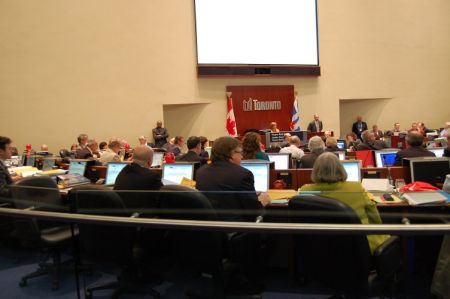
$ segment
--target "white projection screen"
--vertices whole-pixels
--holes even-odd
[[[195,0],[196,29],[197,45],[197,65],[298,65],[315,66],[319,65],[318,53],[317,20],[316,0]]]

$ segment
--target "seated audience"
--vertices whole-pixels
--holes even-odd
[[[161,174],[150,169],[153,161],[153,150],[147,146],[139,146],[134,149],[132,163],[124,167],[117,177],[114,186],[114,190],[158,190],[162,187]],[[126,206],[140,208],[153,206],[147,202],[152,200],[151,196],[145,192],[129,193],[122,192],[120,195],[124,201]],[[156,201],[152,203],[156,205]]]
[[[117,162],[121,161],[121,159],[119,155],[119,153],[121,149],[121,142],[116,140],[112,140],[108,145],[108,149],[102,153],[102,154],[99,161],[104,165],[105,165],[110,162]]]
[[[423,122],[419,122],[417,123],[418,125],[418,131],[425,137],[427,132],[429,132],[428,128],[427,128]]]
[[[275,122],[271,122],[270,125],[270,131],[274,133],[277,133],[281,131],[277,128],[277,123]]]
[[[340,151],[339,147],[337,145],[337,139],[333,137],[328,137],[325,143],[326,147],[325,151],[329,152],[333,152]]]
[[[192,136],[188,138],[187,143],[188,152],[177,157],[176,156],[176,161],[193,162],[201,162],[199,163],[204,164],[208,161],[206,159],[201,157],[200,155],[201,151],[201,141],[199,137],[195,136]]]
[[[9,197],[10,195],[9,185],[16,181],[22,178],[18,176],[12,177],[11,176],[4,162],[6,159],[11,159],[12,153],[12,147],[11,145],[12,141],[9,137],[0,136],[0,197]]]
[[[440,137],[448,137],[450,134],[450,122],[446,122],[444,126],[444,127],[439,134]]]
[[[412,131],[407,134],[406,141],[406,149],[403,149],[397,152],[395,161],[394,165],[401,166],[403,158],[424,157],[428,156],[432,157],[436,155],[423,147],[423,136],[417,131]]]
[[[370,131],[372,131],[374,135],[376,140],[379,140],[383,138],[384,136],[383,132],[380,129],[379,131],[378,124],[377,126],[376,124],[372,126],[372,130]]]
[[[180,136],[176,136],[173,142],[175,143],[169,145],[168,152],[169,152],[173,153],[175,157],[176,157],[182,154],[182,148],[184,145],[184,137]]]
[[[400,122],[399,124],[398,122],[394,124],[394,126],[393,130],[389,130],[385,132],[385,135],[388,136],[397,136],[401,133],[403,133],[400,129]]]
[[[417,132],[419,131],[418,124],[419,123],[414,122],[411,124],[411,128],[407,131],[408,133],[413,131],[417,131]]]
[[[363,132],[362,131],[361,137],[363,142],[359,144],[356,148],[357,151],[366,150],[378,150],[386,148],[388,148],[387,144],[384,141],[380,140],[376,140],[375,137],[374,133],[371,131],[367,130]]]
[[[450,157],[450,135],[448,136],[447,137],[447,144],[448,144],[447,148],[444,149],[444,151],[443,156],[446,157]]]
[[[348,151],[352,151],[356,150],[356,148],[360,143],[360,141],[357,137],[355,133],[347,133],[345,137],[346,143],[346,147]]]
[[[381,219],[378,213],[375,203],[370,200],[365,189],[363,187],[360,182],[346,182],[347,174],[345,170],[336,155],[329,153],[324,153],[317,158],[311,176],[311,178],[314,184],[307,184],[301,187],[300,192],[309,191],[319,191],[323,192],[319,196],[335,199],[346,204],[352,208],[360,218],[362,224],[382,224]],[[373,253],[377,247],[387,240],[389,236],[383,235],[367,235],[368,240],[371,252]]]
[[[103,141],[99,143],[99,150],[100,154],[104,154],[102,153],[106,151],[108,147],[108,143],[104,141]]]
[[[285,133],[283,137],[283,141],[280,147],[282,148],[287,147],[291,146],[290,145],[290,140],[291,134],[289,133]]]
[[[140,146],[147,145],[148,145],[147,138],[145,136],[141,136],[138,138],[139,144]]]
[[[299,148],[301,144],[301,142],[298,136],[291,136],[290,139],[290,146],[288,147],[284,147],[278,152],[283,153],[291,153],[291,157],[295,159],[299,159],[304,156],[304,154],[303,150]]]
[[[245,160],[256,159],[265,160],[269,161],[269,158],[267,154],[261,151],[261,139],[259,134],[254,132],[249,132],[247,133],[246,133],[242,141],[243,155],[243,159]]]
[[[77,151],[79,149],[85,148],[87,146],[88,140],[88,135],[83,133],[81,133],[77,138],[78,143],[77,147]]]
[[[207,150],[205,149],[208,143],[208,139],[204,136],[199,136],[201,143],[201,151],[200,156],[207,160],[209,159],[209,154]]]
[[[52,156],[53,154],[49,152],[49,149],[47,144],[42,144],[40,148],[40,151],[36,152],[37,155],[46,156]]]
[[[319,156],[323,153],[325,152],[325,145],[321,137],[317,136],[313,136],[309,141],[308,143],[308,147],[310,151],[310,154],[305,154],[300,160],[300,168],[313,168],[314,163]]]
[[[99,151],[98,142],[94,139],[89,139],[85,148],[78,148],[76,152],[76,158],[78,159],[82,159],[97,158],[100,156]]]

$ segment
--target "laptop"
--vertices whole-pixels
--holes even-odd
[[[376,167],[390,167],[394,165],[395,163],[396,155],[399,150],[397,149],[392,149],[390,150],[379,150],[375,151],[375,157]]]
[[[118,175],[126,165],[130,164],[126,162],[110,162],[108,163],[107,164],[107,168],[105,180],[105,185],[114,185],[117,177]]]
[[[194,174],[194,163],[172,163],[170,164],[164,164],[162,170],[162,181],[164,185],[181,184],[183,177],[188,179],[193,180]]]
[[[153,155],[153,159],[151,167],[154,168],[161,167],[163,161],[164,153],[165,152],[154,152]]]
[[[275,170],[286,170],[290,168],[291,160],[291,153],[267,153],[268,156],[270,161],[273,162],[274,162],[275,166],[274,165]]]
[[[345,150],[346,148],[346,143],[345,139],[338,139],[337,142],[337,147],[340,149]]]
[[[84,176],[84,175],[86,171],[88,161],[86,160],[71,160],[70,163],[69,167],[68,174],[78,174],[82,176]]]
[[[347,160],[343,161],[340,161],[342,164],[347,174],[347,182],[361,182],[361,164],[359,160]]]
[[[269,189],[269,177],[270,179],[269,171],[270,163],[262,161],[261,162],[251,161],[242,161],[241,166],[249,170],[253,173],[254,179],[254,186],[256,191],[259,192],[267,192]]]
[[[55,167],[55,162],[56,162],[55,158],[44,158],[42,162],[42,171],[47,171],[53,169],[54,165]]]

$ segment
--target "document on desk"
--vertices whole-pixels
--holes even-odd
[[[389,192],[393,192],[393,187],[389,184],[389,180],[387,179],[369,179],[363,178],[362,183],[363,187],[368,191],[374,191]]]
[[[404,193],[403,196],[408,202],[411,206],[419,205],[435,203],[444,203],[447,199],[444,195],[437,191],[428,191],[424,192],[412,192]]]

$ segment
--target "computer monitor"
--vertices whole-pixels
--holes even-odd
[[[87,163],[89,161],[83,160],[71,160],[70,163],[68,173],[71,174],[78,174],[82,176],[84,176],[84,175],[86,171]]]
[[[405,158],[404,161],[409,161],[411,177],[411,182],[417,181],[421,181],[426,182],[435,186],[441,188],[445,180],[447,174],[450,174],[450,159],[445,157],[441,158],[431,157],[422,157],[418,158]]]
[[[337,142],[337,146],[340,150],[341,149],[345,150],[346,148],[346,143],[345,139],[338,139]]]
[[[346,152],[344,151],[335,151],[337,152],[333,152],[338,156],[339,160],[343,161],[341,160],[345,160],[346,156]]]
[[[42,162],[42,171],[52,170],[55,165],[55,161],[56,162],[55,158],[44,158]]]
[[[291,160],[291,154],[289,153],[267,153],[269,160],[275,164],[274,169],[277,170],[286,170],[290,168]]]
[[[398,152],[398,149],[393,149],[391,150],[379,150],[375,151],[375,157],[376,167],[390,167],[394,165],[396,157],[396,153]]]
[[[241,166],[249,170],[253,173],[254,179],[254,186],[256,191],[261,192],[267,192],[269,188],[269,163],[266,162],[242,161]]]
[[[428,149],[428,150],[434,153],[436,157],[440,158],[443,157],[444,152],[444,148],[432,148]]]
[[[361,180],[361,164],[359,160],[346,160],[344,161],[340,161],[342,164],[347,174],[347,182],[360,182]]]
[[[111,162],[107,163],[107,170],[105,180],[105,184],[108,185],[114,185],[117,177],[124,167],[128,165],[130,163],[122,162]]]
[[[151,167],[160,167],[162,165],[164,154],[163,152],[154,152],[153,155],[153,159]]]
[[[192,180],[194,176],[194,163],[172,163],[170,164],[165,164],[164,163],[162,172],[163,172],[162,179],[163,177],[163,183],[168,184],[180,184],[182,181],[183,177]]]

